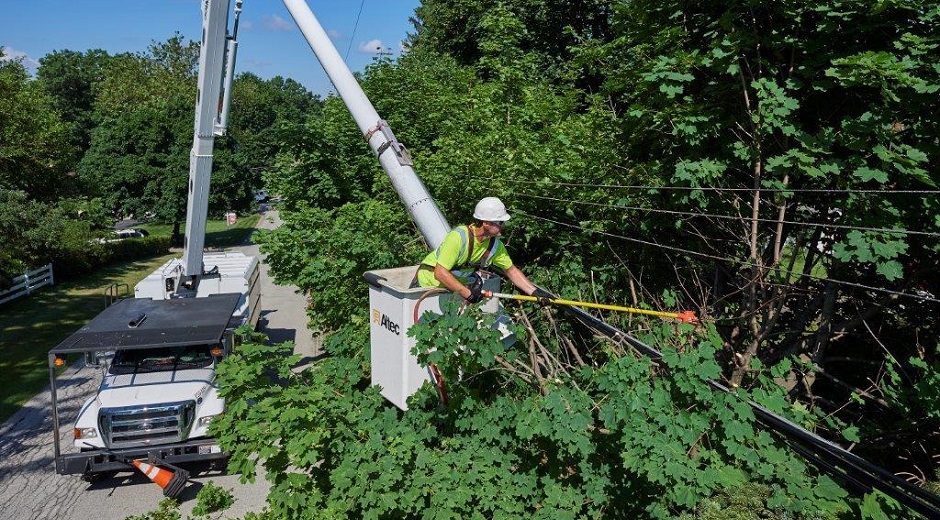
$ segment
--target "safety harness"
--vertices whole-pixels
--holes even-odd
[[[490,238],[490,246],[478,262],[474,264],[470,262],[474,249],[475,240],[472,239],[472,233],[469,225],[465,226],[460,226],[455,229],[461,237],[461,248],[457,259],[466,258],[465,265],[472,266],[479,269],[484,269],[489,267],[491,263],[499,244],[498,236]],[[466,251],[466,257],[463,256]]]
[[[491,264],[494,256],[499,245],[499,240],[496,236],[491,238],[489,247],[479,261],[475,263],[470,262],[474,249],[475,240],[471,240],[472,234],[470,226],[466,225],[453,228],[461,238],[461,246],[457,256],[457,261],[455,267],[450,270],[457,278],[466,278],[476,271],[487,269]],[[418,273],[423,270],[433,271],[435,267],[427,264],[421,263],[409,287],[418,287]],[[459,269],[456,267],[465,265],[471,268],[471,270]],[[461,259],[466,259],[465,264],[460,262]]]

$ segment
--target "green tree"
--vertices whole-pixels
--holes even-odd
[[[604,39],[609,29],[611,2],[597,0],[426,0],[417,8],[413,20],[416,30],[410,41],[413,47],[427,47],[457,59],[462,65],[475,65],[489,52],[486,48],[487,34],[492,32],[493,13],[509,13],[524,29],[518,38],[519,50],[557,74],[562,72],[564,63],[571,58],[571,49],[583,38]]]
[[[937,95],[940,79],[930,57],[940,43],[935,28],[940,11],[920,1],[889,4],[833,2],[822,3],[758,4],[690,4],[620,3],[615,7],[611,41],[583,51],[596,68],[606,70],[605,94],[624,115],[622,142],[634,168],[652,173],[663,185],[686,187],[683,191],[651,191],[650,210],[669,209],[689,217],[678,220],[671,215],[649,221],[657,242],[693,252],[679,262],[701,278],[717,280],[700,305],[724,320],[732,385],[745,382],[754,358],[773,363],[788,355],[802,355],[809,364],[793,374],[810,399],[819,392],[811,386],[820,379],[841,388],[828,397],[864,395],[869,382],[888,387],[886,375],[858,370],[859,364],[873,359],[893,365],[914,355],[936,366],[937,323],[920,309],[909,315],[919,290],[937,294],[928,265],[935,265],[939,244],[936,197],[907,194],[903,190],[933,190],[940,179],[931,167],[938,159]],[[896,421],[892,413],[878,417],[884,427],[910,435],[918,429],[915,418],[931,411],[927,407]],[[831,255],[825,252],[827,238],[832,244]],[[846,343],[850,336],[865,347]],[[872,336],[879,328],[884,341]]]
[[[116,218],[152,212],[161,221],[174,223],[174,236],[179,236],[181,223],[185,219],[189,154],[192,143],[193,107],[195,96],[196,64],[198,60],[198,43],[185,41],[178,34],[164,42],[153,42],[146,53],[117,55],[107,62],[102,80],[97,83],[94,116],[98,123],[92,134],[91,145],[78,166],[78,171],[91,192],[101,196]]]
[[[104,78],[104,71],[111,56],[106,51],[95,49],[83,53],[69,50],[55,51],[41,58],[37,78],[41,86],[55,101],[55,105],[64,122],[70,125],[70,143],[82,153],[90,146],[91,133],[95,125],[93,118],[96,85]]]
[[[79,165],[79,172],[89,185],[94,187],[116,217],[125,217],[132,214],[140,216],[147,212],[154,212],[159,220],[180,224],[185,218],[186,209],[189,151],[192,145],[192,108],[190,99],[178,96],[135,106],[115,116],[103,119],[93,133],[91,146]]]
[[[101,197],[117,217],[153,213],[158,220],[174,224],[174,235],[178,237],[186,212],[190,151],[192,146],[198,44],[176,35],[165,42],[153,42],[147,53],[119,55],[110,60],[96,89],[95,116],[99,122],[92,135],[92,143],[79,165],[81,175],[91,191]],[[214,156],[209,212],[218,215],[233,209],[249,209],[252,183],[249,171],[254,166],[238,155],[238,141],[223,138],[216,140]],[[242,111],[237,102],[233,111],[236,116]]]
[[[226,168],[216,168],[213,183],[214,188],[210,196],[214,199],[224,197],[234,209],[248,209],[253,202],[252,191],[263,186],[262,175],[275,167],[276,157],[284,144],[296,140],[301,133],[301,126],[308,116],[319,109],[320,101],[296,81],[279,77],[264,81],[251,73],[242,73],[235,79],[227,138],[217,140],[217,146],[230,152],[231,164]]]
[[[126,53],[115,55],[106,65],[103,78],[97,86],[95,105],[96,117],[113,117],[132,107],[167,98],[182,96],[195,100],[195,84],[199,54],[199,47],[197,42],[185,40],[179,33],[164,42],[153,42],[145,53]]]
[[[0,188],[0,235],[4,241],[4,246],[0,252],[0,286],[6,286],[12,277],[20,275],[27,269],[32,269],[51,262],[73,259],[80,262],[86,255],[81,253],[89,249],[89,244],[94,237],[89,221],[70,215],[68,207],[30,199],[24,192]]]
[[[53,101],[29,75],[20,62],[13,60],[0,60],[0,188],[25,191],[31,198],[50,201],[70,192],[74,187],[72,180],[65,175],[74,151],[68,146],[67,129],[59,114],[55,111]]]

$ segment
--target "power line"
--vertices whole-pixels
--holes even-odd
[[[713,391],[720,391],[735,397],[752,408],[757,424],[781,436],[784,442],[814,465],[850,486],[858,492],[869,492],[874,487],[928,518],[938,517],[940,513],[940,499],[936,495],[918,487],[879,467],[785,418],[770,411],[748,398],[709,378],[707,382]],[[625,343],[653,360],[663,359],[661,353],[634,337],[577,307],[564,307],[563,311],[618,344]],[[546,291],[548,295],[555,296]]]
[[[361,2],[359,10],[354,27],[347,49],[344,61],[348,61],[348,56],[356,34],[360,20],[361,15],[363,10],[365,0],[361,0]]]
[[[751,267],[814,279],[822,281],[900,296],[908,297],[922,301],[940,303],[940,299],[882,288],[851,282],[816,276],[784,269],[778,267],[764,266],[741,260],[726,257],[722,257],[676,247],[624,236],[597,230],[588,229],[578,225],[562,222],[547,218],[529,214],[517,209],[516,213],[540,220],[549,222],[559,225],[584,231],[603,235],[628,241],[711,259],[735,263],[747,267]]]
[[[702,217],[750,222],[754,220],[761,222],[776,224],[780,223],[813,227],[867,231],[895,234],[918,235],[933,237],[940,237],[940,233],[935,232],[915,231],[899,229],[878,228],[835,224],[804,222],[759,218],[753,219],[749,217],[669,210],[618,205],[558,198],[524,193],[515,193],[515,195],[529,198],[596,206],[619,209],[642,211],[683,216]]]
[[[650,185],[630,185],[562,182],[542,180],[532,181],[520,179],[492,178],[483,177],[483,179],[498,182],[509,182],[519,184],[548,185],[564,187],[611,188],[616,189],[697,191],[731,192],[755,192],[754,188],[726,188],[709,186],[703,187]],[[758,191],[774,193],[810,193],[833,194],[837,193],[852,194],[882,194],[886,195],[903,194],[932,195],[940,195],[940,190],[891,190],[857,189],[810,189],[788,188],[762,188]]]

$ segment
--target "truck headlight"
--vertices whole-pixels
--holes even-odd
[[[95,428],[88,427],[90,428],[74,428],[74,432],[73,434],[75,440],[91,438],[97,437],[97,432]]]
[[[200,417],[197,421],[197,428],[203,428],[208,427],[211,422],[218,415],[212,415],[208,416]]]

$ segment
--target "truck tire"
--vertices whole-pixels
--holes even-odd
[[[102,471],[100,472],[90,472],[82,474],[80,478],[84,481],[88,483],[95,483],[105,479],[110,478],[116,475],[117,471]]]

